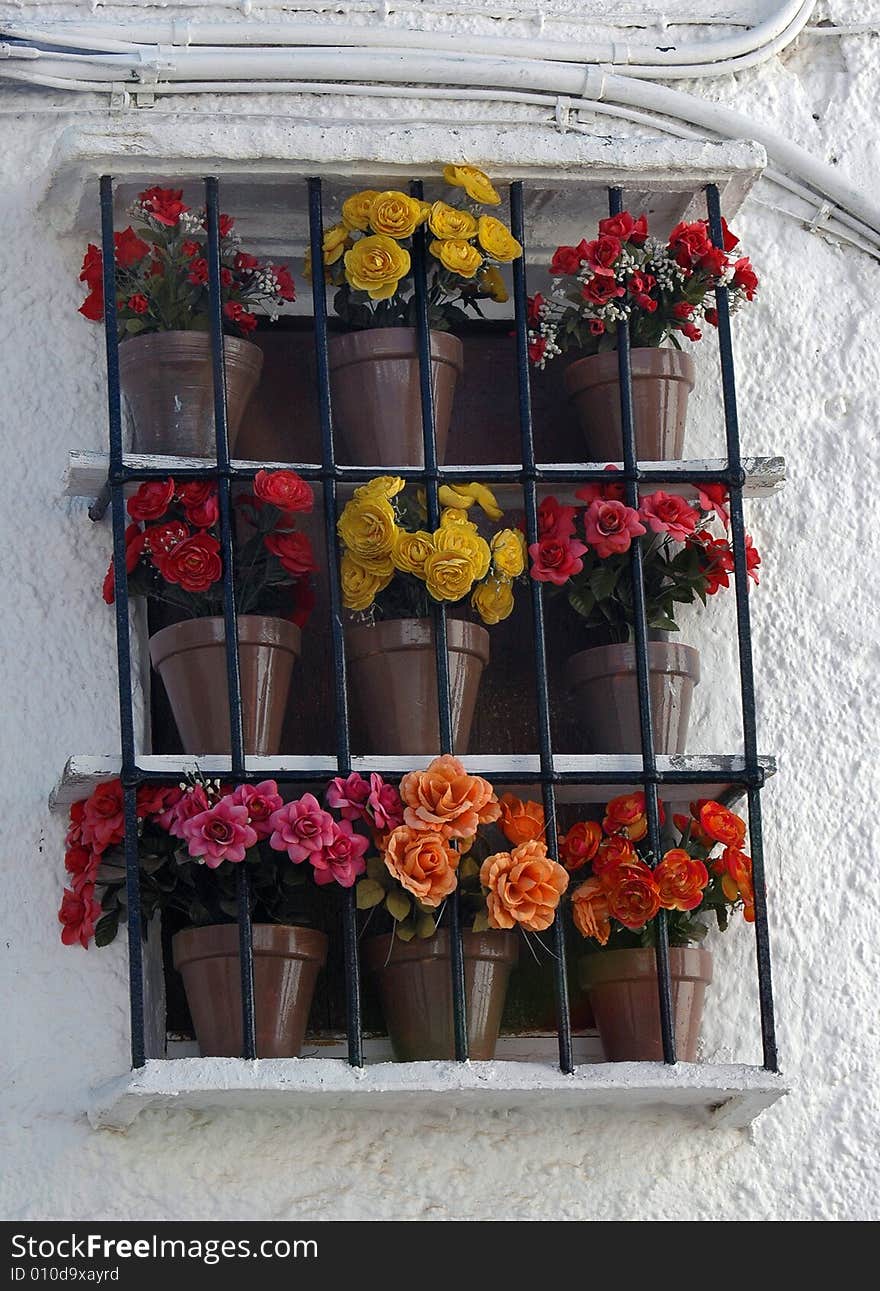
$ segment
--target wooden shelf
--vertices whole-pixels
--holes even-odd
[[[107,454],[81,451],[71,451],[65,481],[65,494],[94,500],[99,496],[107,478],[109,459]],[[750,498],[766,498],[780,491],[785,479],[785,463],[782,457],[754,457],[744,459],[743,466],[746,473],[744,496]],[[727,468],[724,458],[687,461],[641,463],[642,469],[668,472],[671,477],[665,491],[695,497],[695,487],[685,481],[676,481],[676,474],[696,470],[721,472]],[[124,464],[131,469],[160,468],[172,476],[181,469],[210,468],[214,463],[211,459],[137,454],[126,454]],[[539,469],[552,472],[559,482],[549,481],[539,484],[539,489],[549,492],[554,491],[564,500],[573,492],[573,487],[565,488],[566,476],[572,472],[587,469],[603,469],[606,463],[538,463]],[[317,463],[241,460],[235,459],[233,467],[250,469],[320,469]],[[479,468],[481,472],[490,470],[496,474],[500,491],[518,491],[522,487],[517,481],[504,478],[522,470],[518,464],[503,463]],[[449,466],[446,470],[466,480],[475,468],[466,466]],[[364,467],[365,480],[379,471]],[[388,473],[395,468],[381,468]],[[340,486],[351,489],[354,485]]]
[[[698,755],[659,756],[657,762],[659,771],[683,771],[705,779],[686,784],[661,786],[661,796],[665,802],[684,802],[707,796],[731,803],[743,796],[744,789],[734,778],[744,773],[744,759],[737,755]],[[580,755],[556,754],[553,761],[556,772],[612,771],[620,775],[613,783],[597,785],[557,784],[556,790],[559,803],[604,802],[620,794],[638,788],[641,757],[633,755]],[[51,808],[63,808],[81,798],[88,796],[97,784],[120,775],[120,758],[114,755],[72,755],[50,797]],[[473,755],[462,758],[469,771],[490,777],[493,772],[522,773],[522,783],[505,785],[505,790],[534,792],[540,761],[536,754],[515,755]],[[252,757],[245,760],[248,769],[271,778],[280,773],[295,774],[320,773],[329,779],[337,774],[336,758],[328,755],[295,756]],[[228,756],[142,755],[137,762],[147,775],[183,767],[213,777],[231,775]],[[392,779],[427,764],[429,757],[375,756],[353,756],[352,768],[368,775],[372,770]],[[767,777],[776,773],[775,758],[763,755],[759,761]]]

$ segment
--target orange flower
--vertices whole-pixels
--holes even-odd
[[[573,921],[578,931],[586,938],[595,938],[602,946],[607,943],[611,929],[607,897],[599,880],[592,877],[578,886],[571,895]]]
[[[674,823],[682,837],[699,846],[704,847],[710,850],[714,847],[716,840],[709,836],[702,828],[698,819],[676,814],[673,818]]]
[[[604,831],[609,835],[621,833],[632,841],[640,841],[647,833],[647,818],[644,792],[622,795],[609,802],[606,807],[606,814],[602,823]]]
[[[496,821],[502,812],[491,785],[484,778],[469,775],[460,761],[452,755],[447,754],[433,760],[426,770],[409,773],[401,781],[400,794],[405,805],[404,820],[409,827],[416,830],[440,831],[448,837],[466,837],[476,834],[479,825]]]
[[[506,793],[500,799],[501,822],[500,827],[508,841],[516,845],[529,841],[542,839],[545,831],[544,807],[538,802],[520,800],[514,794]]]
[[[426,906],[434,908],[453,892],[457,885],[457,870],[459,855],[449,844],[447,838],[440,832],[424,830],[413,830],[403,824],[391,832],[384,855],[385,865],[389,872],[409,892]]]
[[[653,877],[659,888],[661,906],[668,910],[688,911],[694,909],[701,903],[703,891],[709,880],[708,871],[702,861],[693,858],[682,848],[668,850],[653,873]]]
[[[602,829],[598,823],[591,821],[582,821],[574,824],[571,828],[559,841],[560,857],[567,869],[573,871],[580,869],[594,858],[602,840]]]
[[[730,902],[741,898],[743,902],[743,916],[746,922],[754,923],[755,915],[751,858],[736,847],[726,847],[718,869],[723,869],[722,888],[725,896]]]
[[[601,881],[608,900],[609,914],[631,930],[641,929],[660,910],[660,895],[658,886],[649,867],[641,861],[618,864],[604,872]]]
[[[702,828],[711,839],[731,847],[739,848],[745,838],[746,826],[744,821],[721,804],[710,800],[702,803],[699,808],[699,821]]]
[[[487,902],[489,925],[497,929],[509,929],[518,925],[527,931],[542,932],[552,924],[557,906],[568,885],[568,875],[564,868],[548,857],[545,844],[536,840],[521,844],[510,853],[504,852],[487,857],[480,869],[480,882],[488,891]]]
[[[638,862],[639,857],[632,843],[622,835],[615,835],[605,839],[600,843],[592,863],[592,870],[594,875],[599,876],[611,867],[623,863]]]

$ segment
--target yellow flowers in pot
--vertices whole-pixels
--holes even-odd
[[[351,611],[371,611],[379,617],[426,616],[429,600],[456,604],[470,597],[470,604],[486,625],[508,618],[514,607],[513,583],[525,570],[525,538],[517,528],[502,528],[484,537],[472,514],[496,524],[504,515],[491,489],[480,483],[442,485],[437,493],[441,509],[439,526],[432,532],[428,529],[424,490],[418,489],[414,498],[406,497],[404,479],[394,476],[380,476],[357,488],[341,514],[337,527],[342,549],[340,568],[343,602]]]

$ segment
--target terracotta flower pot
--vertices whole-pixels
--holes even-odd
[[[328,938],[316,929],[270,924],[253,924],[256,1049],[258,1058],[297,1057],[302,1047],[318,972],[326,962]],[[185,929],[172,937],[173,962],[183,978],[187,999],[202,1056],[238,1057],[242,1052],[242,1035],[239,931],[236,923]]]
[[[617,644],[591,648],[568,658],[566,673],[578,725],[580,752],[624,754],[641,752],[641,745],[635,648],[634,644]],[[700,661],[697,649],[678,642],[648,642],[650,691],[655,753],[671,755],[685,752],[693,691],[700,679]]]
[[[365,965],[377,978],[384,1016],[396,1061],[411,1061],[449,1059],[455,1058],[449,933],[441,928],[433,937],[403,942],[389,935],[366,939],[363,952]],[[518,958],[518,934],[514,931],[464,932],[463,937],[469,1053],[474,1060],[489,1060],[494,1056],[510,973]]]
[[[225,626],[222,616],[188,620],[162,629],[149,639],[151,660],[165,684],[185,753],[229,754],[231,749],[225,649]],[[262,615],[247,615],[238,617],[239,650],[244,746],[246,754],[271,756],[278,753],[291,684],[292,669],[301,647],[301,629],[286,620]]]
[[[353,625],[346,630],[350,678],[349,693],[364,725],[365,753],[416,755],[429,755],[439,751],[440,737],[433,625],[428,619],[390,619],[371,625]],[[447,631],[453,748],[460,753],[466,752],[482,672],[489,659],[489,635],[483,627],[467,621],[449,619]]]
[[[330,382],[334,424],[338,428],[355,463],[381,467],[424,466],[422,416],[417,333],[415,328],[379,328],[333,336],[329,343]],[[435,429],[438,463],[444,462],[456,384],[463,367],[463,348],[460,340],[447,332],[430,332]]]
[[[633,348],[631,352],[633,407],[637,456],[642,461],[680,460],[683,454],[688,395],[695,385],[695,367],[691,356],[681,351],[663,348]],[[589,459],[598,462],[623,461],[623,448],[617,351],[610,351],[586,357],[576,361],[566,368],[564,378],[567,392],[577,412],[586,441]]]
[[[655,951],[651,948],[601,951],[583,958],[580,963],[580,984],[587,989],[606,1057],[610,1061],[663,1061]],[[669,954],[677,1060],[691,1062],[696,1060],[706,988],[712,981],[712,955],[699,947],[671,947]]]
[[[197,331],[166,331],[126,339],[119,347],[120,380],[132,436],[133,452],[216,458],[213,381],[209,333]],[[228,439],[232,449],[246,407],[260,379],[264,355],[258,346],[243,339],[225,336],[225,360]]]

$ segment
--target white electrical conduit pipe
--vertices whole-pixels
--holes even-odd
[[[109,52],[131,52],[134,46],[215,47],[250,46],[322,47],[331,46],[458,52],[464,43],[471,52],[497,57],[519,57],[532,60],[594,63],[629,69],[631,75],[669,78],[714,75],[752,65],[774,55],[796,38],[811,16],[815,0],[786,0],[779,10],[754,28],[697,44],[675,44],[670,36],[667,44],[638,45],[614,41],[585,44],[579,42],[473,34],[465,35],[391,28],[383,24],[351,28],[336,24],[203,22],[184,19],[128,24],[69,22],[19,25],[13,22],[0,28],[3,35],[63,47]]]

